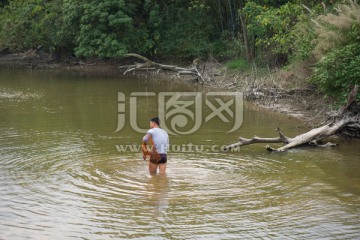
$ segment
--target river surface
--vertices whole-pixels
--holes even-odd
[[[130,76],[106,77],[43,71],[20,71],[0,70],[0,240],[23,239],[360,239],[360,141],[336,140],[340,145],[331,149],[304,147],[279,154],[266,152],[263,144],[242,147],[238,152],[219,152],[220,146],[235,142],[239,136],[248,137],[254,136],[276,137],[275,127],[279,126],[287,136],[294,136],[306,130],[297,128],[302,122],[283,115],[260,109],[245,103],[242,113],[242,126],[237,130],[229,133],[231,126],[222,117],[236,116],[230,109],[218,112],[207,123],[203,115],[200,128],[190,134],[170,135],[170,149],[166,175],[148,176],[138,147],[144,134],[133,128],[146,129],[150,118],[159,114],[158,107],[161,92],[197,92],[196,87],[170,81],[162,81]],[[211,114],[211,110],[204,100],[206,93],[201,93],[202,115]],[[178,125],[187,131],[184,116],[177,116]],[[193,106],[182,105],[183,109],[189,107],[188,115],[196,111],[194,102]],[[226,96],[216,99],[219,106],[226,101]],[[191,101],[192,94],[184,97],[183,102]],[[179,109],[181,103],[168,109]],[[130,109],[135,115],[130,120]],[[126,125],[121,126],[123,117]]]

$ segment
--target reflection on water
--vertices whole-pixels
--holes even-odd
[[[115,133],[117,121],[117,92],[150,91],[191,91],[188,87],[175,83],[131,78],[125,79],[88,77],[42,72],[21,72],[1,71],[0,79],[0,239],[210,239],[252,239],[256,238],[299,239],[360,239],[360,222],[358,217],[360,212],[360,180],[359,141],[338,140],[341,146],[332,149],[300,148],[281,154],[267,153],[262,144],[244,147],[238,153],[190,152],[169,152],[167,175],[147,178],[140,152],[117,152],[115,145],[120,144],[138,144],[143,135],[132,131],[128,124],[120,133]],[[279,125],[289,137],[299,133],[296,120],[247,105],[244,112],[244,123],[238,132],[223,134],[229,129],[222,129],[222,125],[217,122],[208,124],[193,135],[185,136],[169,136],[172,144],[210,144],[222,145],[236,140],[239,135],[250,137],[254,135],[269,137],[276,135],[274,129]],[[157,113],[152,106],[156,104],[149,99],[148,107],[139,113],[139,119],[148,119]]]
[[[149,211],[154,213],[154,217],[162,217],[167,214],[166,213],[169,204],[168,197],[168,193],[170,189],[169,186],[169,180],[167,176],[168,175],[152,175],[146,185],[146,200],[145,205],[149,205]]]

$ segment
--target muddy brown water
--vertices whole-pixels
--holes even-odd
[[[247,137],[255,135],[268,137],[275,136],[274,129],[279,125],[288,136],[293,136],[304,130],[295,128],[302,123],[293,118],[244,104],[242,126],[237,130],[228,134],[229,124],[217,115],[207,122],[203,119],[201,127],[191,134],[170,135],[170,146],[167,175],[147,177],[140,152],[136,149],[143,134],[136,131],[133,126],[147,128],[148,119],[158,113],[159,92],[196,92],[196,87],[178,83],[128,76],[113,77],[83,76],[75,74],[46,71],[39,72],[27,70],[22,71],[0,70],[0,239],[355,239],[360,237],[360,141],[335,140],[341,145],[331,149],[302,147],[281,154],[267,153],[263,144],[242,147],[239,152],[219,152],[220,146],[234,142],[241,135]],[[131,96],[137,100],[136,120],[129,121]],[[120,131],[116,131],[119,116],[124,113],[126,123]],[[124,103],[118,96],[120,91],[125,97]],[[156,96],[139,96],[145,93],[152,93]],[[203,111],[203,115],[210,114],[208,109]],[[196,110],[190,107],[190,113]]]

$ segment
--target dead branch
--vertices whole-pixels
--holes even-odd
[[[286,137],[280,130],[278,127],[276,130],[280,136],[276,138],[260,138],[256,136],[251,139],[248,139],[240,137],[238,142],[227,146],[222,149],[225,151],[235,147],[253,144],[256,143],[276,143],[283,142],[285,145],[279,148],[273,148],[268,145],[266,147],[267,151],[272,151],[281,152],[286,150],[292,148],[304,145],[309,145],[321,147],[332,147],[337,144],[331,143],[321,144],[322,140],[335,134],[339,133],[344,130],[344,133],[349,136],[357,136],[360,131],[360,114],[359,107],[356,103],[356,97],[358,93],[358,87],[356,84],[353,89],[349,94],[347,105],[343,107],[341,111],[338,111],[338,115],[334,117],[332,122],[311,130],[305,133],[299,135],[293,138]]]
[[[138,70],[142,70],[144,69],[151,70],[149,69],[158,71],[160,70],[176,72],[178,76],[185,75],[195,76],[198,81],[203,83],[204,79],[197,67],[197,59],[195,59],[191,68],[186,68],[180,67],[173,65],[168,65],[157,63],[145,57],[138,54],[132,53],[130,53],[125,55],[125,57],[133,57],[139,59],[143,61],[143,63],[137,63],[133,65],[123,66],[118,67],[121,69],[126,69],[123,74],[125,75],[126,74],[133,71]]]
[[[235,148],[241,146],[248,145],[256,143],[281,143],[281,142],[286,144],[290,142],[292,139],[283,135],[280,129],[278,128],[276,129],[277,133],[278,131],[279,137],[273,138],[263,138],[255,136],[253,138],[249,139],[241,137],[239,137],[238,142],[227,146],[222,150],[230,150],[231,148]]]
[[[355,85],[352,91],[349,93],[347,103],[343,108],[340,114],[341,115],[345,114],[349,109],[352,104],[356,101],[356,97],[358,93],[358,85]]]

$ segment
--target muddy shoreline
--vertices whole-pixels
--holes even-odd
[[[302,125],[297,127],[307,128],[317,126],[328,118],[330,110],[331,101],[318,92],[306,82],[307,75],[299,74],[296,70],[289,73],[280,72],[278,71],[259,74],[255,72],[249,73],[242,73],[238,71],[230,71],[225,68],[223,64],[216,61],[205,61],[199,68],[206,69],[208,77],[208,81],[200,84],[189,77],[179,77],[171,72],[148,72],[140,71],[132,73],[137,75],[165,79],[173,81],[179,81],[198,86],[205,91],[210,89],[214,89],[224,91],[240,91],[244,93],[245,99],[253,103],[258,106],[296,118],[302,121]],[[0,56],[0,67],[8,69],[38,69],[60,71],[66,71],[88,75],[115,76],[123,75],[124,69],[118,67],[133,64],[133,59],[115,60],[107,60],[93,59],[84,61],[73,57],[69,57],[65,59],[53,59],[49,56],[30,55],[22,54],[14,54]],[[178,63],[179,66],[187,66],[191,65],[191,61]],[[167,60],[167,65],[170,61],[173,65],[175,61]]]

